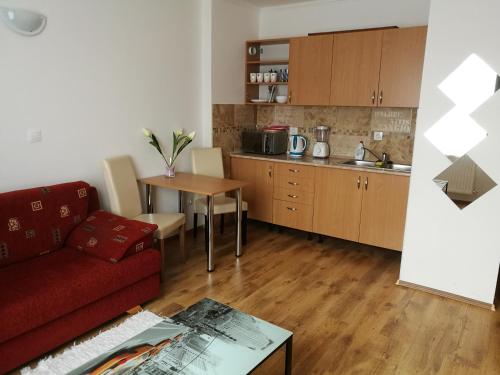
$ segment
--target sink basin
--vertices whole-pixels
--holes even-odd
[[[381,167],[376,166],[376,163],[372,161],[356,160],[349,160],[342,163],[343,165],[347,165],[356,167],[365,168],[384,169],[407,173],[411,172],[411,165],[397,164],[388,164]]]

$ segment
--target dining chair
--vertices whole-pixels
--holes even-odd
[[[104,159],[104,173],[107,190],[110,203],[111,211],[118,215],[152,224],[156,224],[158,228],[153,236],[160,242],[161,262],[162,271],[161,274],[163,279],[165,268],[165,239],[179,233],[180,248],[183,260],[186,261],[185,240],[185,215],[182,213],[154,213],[144,214],[142,208],[139,189],[133,164],[130,156],[120,156]]]
[[[196,148],[191,150],[192,164],[192,170],[194,174],[209,176],[213,177],[224,178],[224,169],[223,165],[222,152],[221,148]],[[225,192],[214,196],[214,215],[220,215],[220,232],[223,233],[224,227],[224,214],[232,213],[236,213],[236,198],[225,196]],[[194,226],[193,235],[195,238],[197,233],[198,215],[201,214],[205,216],[205,248],[208,244],[208,229],[207,202],[205,197],[197,197],[194,201],[194,218],[193,216]],[[245,245],[247,241],[247,218],[248,204],[244,200],[242,203],[242,244]]]

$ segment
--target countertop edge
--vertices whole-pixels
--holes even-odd
[[[320,160],[310,159],[312,160],[305,160],[300,158],[294,159],[290,158],[284,159],[282,155],[267,155],[251,154],[238,152],[230,153],[230,157],[233,157],[266,161],[279,162],[284,163],[305,165],[307,166],[328,168],[343,169],[368,172],[394,175],[410,177],[412,172],[404,172],[385,169],[380,169],[360,167],[356,167],[340,164],[340,162],[349,159],[335,158],[328,158],[328,164],[322,164]],[[332,163],[336,163],[336,159],[339,163],[335,164],[329,164]]]

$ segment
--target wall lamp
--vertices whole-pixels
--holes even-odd
[[[0,18],[13,31],[24,36],[34,36],[40,34],[44,29],[47,23],[47,17],[37,12],[22,9],[14,8],[0,7]]]

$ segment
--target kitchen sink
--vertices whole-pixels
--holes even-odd
[[[383,166],[377,166],[375,162],[371,161],[357,160],[349,160],[342,163],[344,165],[348,165],[350,166],[364,168],[383,169],[409,173],[412,169],[411,165],[397,164],[390,163]]]

